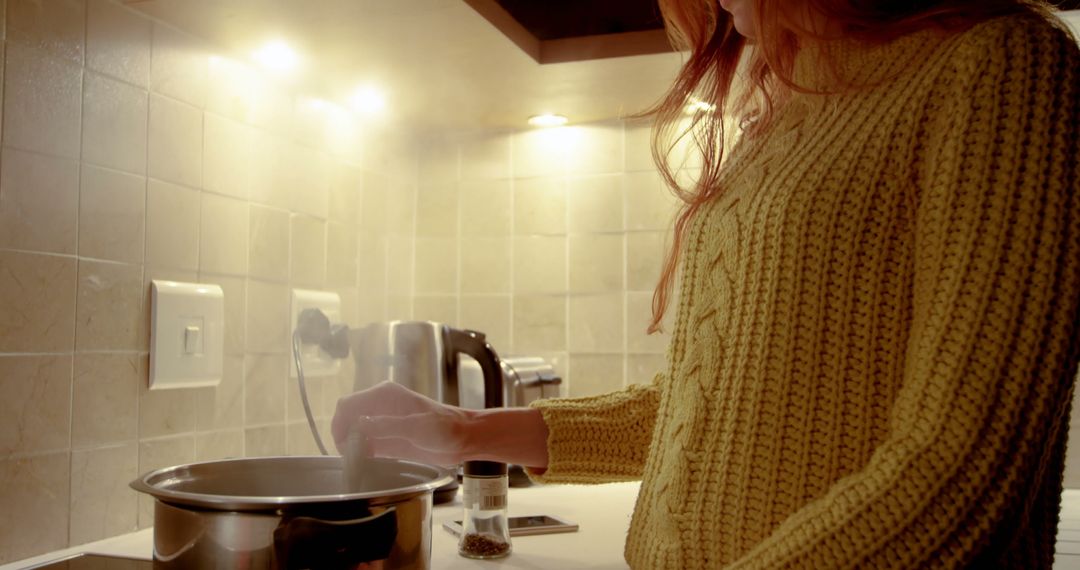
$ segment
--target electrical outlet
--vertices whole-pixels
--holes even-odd
[[[292,290],[290,333],[290,374],[292,378],[297,378],[296,362],[292,355],[292,332],[296,330],[299,315],[303,310],[313,308],[321,310],[329,319],[332,324],[337,324],[342,322],[340,311],[340,298],[338,294],[330,292],[299,289]],[[331,357],[315,345],[301,345],[301,355],[305,378],[332,376],[337,374],[340,369],[340,360]]]

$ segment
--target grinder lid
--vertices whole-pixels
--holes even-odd
[[[489,461],[465,461],[463,467],[463,475],[468,476],[493,477],[508,475],[508,467],[506,463],[502,463]]]

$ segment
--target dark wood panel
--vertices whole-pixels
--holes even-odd
[[[594,36],[661,29],[663,25],[656,0],[496,0],[500,5],[540,41],[589,36]]]

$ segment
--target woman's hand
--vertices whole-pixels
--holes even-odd
[[[474,423],[470,411],[437,402],[390,381],[385,381],[369,389],[354,393],[339,399],[331,427],[336,446],[342,453],[351,430],[356,430],[367,439],[369,454],[379,457],[389,457],[442,465],[452,465],[464,461],[468,439],[467,434],[469,425]]]
[[[547,449],[548,429],[540,411],[528,408],[504,408],[484,410],[468,410],[446,405],[416,393],[398,384],[387,381],[365,390],[340,398],[332,423],[332,433],[338,450],[343,451],[351,431],[356,430],[365,437],[368,453],[377,457],[389,457],[442,465],[455,465],[467,460],[484,460],[518,464],[539,469],[546,468],[548,462]]]

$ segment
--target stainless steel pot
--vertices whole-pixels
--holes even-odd
[[[373,460],[358,491],[347,490],[342,458],[331,456],[249,458],[190,464],[153,471],[130,483],[135,490],[155,496],[154,557],[156,568],[338,569],[345,568],[422,569],[430,568],[432,490],[454,479],[448,469],[399,460]]]

